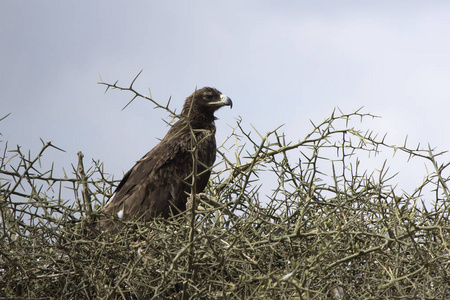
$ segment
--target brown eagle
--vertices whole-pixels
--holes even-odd
[[[113,216],[103,220],[102,225],[115,231],[121,228],[120,222],[114,222],[115,218],[122,220],[134,220],[147,221],[156,217],[162,217],[167,218],[185,210],[188,194],[192,191],[188,183],[192,183],[193,165],[193,150],[196,146],[197,163],[196,178],[196,193],[202,192],[206,187],[216,155],[215,126],[214,122],[215,118],[214,112],[224,106],[232,106],[232,100],[214,88],[205,87],[196,91],[186,99],[179,119],[170,129],[161,142],[137,162],[133,168],[126,173],[104,208],[105,214]]]

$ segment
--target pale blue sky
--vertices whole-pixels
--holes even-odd
[[[18,144],[37,153],[41,138],[65,149],[67,153],[49,152],[47,156],[56,162],[55,168],[68,167],[77,160],[75,152],[82,150],[88,163],[92,158],[104,161],[106,170],[119,178],[166,133],[167,127],[161,120],[167,114],[153,108],[150,103],[138,100],[125,110],[120,111],[130,98],[128,93],[113,91],[104,94],[104,87],[97,85],[100,73],[104,81],[128,84],[140,70],[145,69],[135,85],[144,94],[150,86],[154,98],[164,103],[172,95],[172,108],[180,109],[184,100],[197,87],[214,86],[234,100],[233,110],[224,109],[217,113],[218,141],[223,140],[235,118],[241,116],[248,129],[252,123],[262,134],[282,124],[289,140],[297,141],[312,129],[308,119],[318,122],[329,116],[336,105],[347,113],[364,105],[364,111],[384,117],[366,124],[381,135],[387,132],[389,143],[402,144],[406,134],[411,143],[430,144],[442,150],[450,149],[448,136],[450,100],[450,2],[445,1],[90,1],[1,1],[0,10],[1,115],[12,114],[0,124],[0,132],[11,148]]]

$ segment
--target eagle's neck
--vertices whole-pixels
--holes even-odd
[[[213,130],[215,128],[215,124],[214,120],[216,119],[213,115],[209,116],[210,115],[202,115],[198,116],[198,115],[194,117],[190,117],[189,119],[185,118],[184,123],[187,124],[189,123],[192,128],[197,129]]]
[[[191,118],[187,119],[186,117],[182,116],[170,129],[166,136],[171,136],[178,135],[184,133],[189,132],[190,128],[210,131],[214,133],[216,129],[214,120],[216,118]]]

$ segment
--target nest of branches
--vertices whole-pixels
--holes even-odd
[[[200,298],[245,299],[449,299],[450,202],[445,173],[448,164],[439,165],[436,159],[440,154],[430,149],[409,149],[406,145],[398,147],[385,144],[384,139],[348,126],[347,122],[353,118],[373,118],[358,111],[350,114],[335,112],[323,122],[313,126],[311,133],[298,143],[288,143],[278,129],[262,136],[245,131],[240,119],[218,152],[221,163],[213,168],[210,184],[204,194],[192,195],[199,204],[178,217],[169,220],[157,219],[149,223],[129,222],[119,234],[111,234],[101,231],[97,225],[101,210],[115,183],[98,162],[85,169],[81,152],[71,176],[55,177],[52,170],[41,170],[35,163],[54,147],[46,142],[35,157],[23,154],[19,149],[8,151],[5,143],[0,168],[0,298],[125,299]],[[413,192],[398,194],[391,184],[392,178],[385,163],[372,172],[358,170],[359,160],[367,153],[377,153],[384,149],[404,152],[413,159],[420,159],[435,168]],[[270,190],[268,195],[262,195],[261,189]],[[265,173],[270,173],[270,180],[262,178]],[[64,196],[67,190],[71,191],[71,196]]]

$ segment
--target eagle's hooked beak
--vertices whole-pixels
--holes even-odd
[[[227,96],[223,94],[220,95],[221,103],[224,106],[230,106],[231,109],[233,104],[231,100],[228,96]]]

